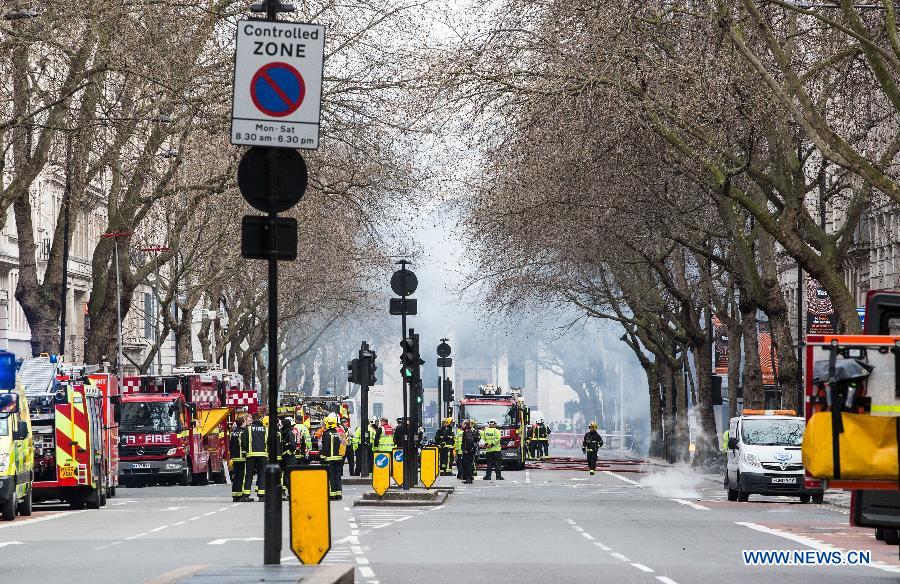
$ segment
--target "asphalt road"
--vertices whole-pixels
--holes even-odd
[[[366,486],[344,486],[344,501],[332,503],[333,545],[325,564],[356,564],[356,581],[370,584],[511,582],[570,583],[592,582],[685,584],[710,581],[724,582],[835,583],[900,581],[897,548],[875,541],[870,531],[849,528],[845,510],[829,505],[804,505],[786,498],[751,498],[751,503],[729,503],[718,483],[679,469],[658,469],[654,472],[602,472],[592,477],[576,470],[534,470],[505,473],[505,482],[476,480],[474,485],[459,485],[454,477],[440,480],[457,488],[445,506],[410,509],[352,506]],[[202,487],[155,487],[123,489],[103,510],[71,512],[61,507],[40,507],[33,517],[0,524],[0,554],[4,582],[168,583],[197,571],[202,566],[254,565],[262,562],[262,503],[233,504],[225,484]],[[741,550],[778,550],[872,550],[873,566],[745,566]],[[296,563],[285,540],[284,563]]]

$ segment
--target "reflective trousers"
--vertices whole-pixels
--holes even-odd
[[[238,461],[236,460],[232,462],[231,478],[232,486],[232,497],[241,497],[243,494],[243,488],[245,477],[245,469],[246,465],[244,460]]]
[[[442,473],[450,473],[452,469],[452,454],[453,450],[452,447],[442,446],[439,449],[439,468]]]
[[[345,453],[344,461],[345,459],[349,467],[349,476],[358,476],[359,473],[356,462],[357,461],[356,450],[358,449],[352,449],[348,447]],[[342,473],[343,471],[343,460],[342,462]]]
[[[343,464],[343,459],[338,459],[324,462],[328,472],[329,486],[329,496],[333,499],[342,495],[342,484],[341,475]]]
[[[485,478],[490,478],[492,473],[492,468],[496,473],[497,478],[502,477],[502,458],[501,451],[490,451],[486,453],[486,465]]]
[[[259,497],[265,495],[264,471],[267,461],[267,456],[248,456],[246,460],[244,485],[243,490],[243,495],[250,495],[252,492],[253,476],[257,478],[256,493]]]
[[[586,455],[587,453],[587,458],[588,466],[590,470],[595,471],[596,469],[598,454],[596,450],[587,450]]]

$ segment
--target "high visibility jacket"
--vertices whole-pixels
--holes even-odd
[[[375,426],[369,423],[366,444],[368,445],[373,444],[377,445],[379,443],[382,432],[380,426]]]
[[[312,449],[312,441],[308,426],[302,423],[298,423],[294,425],[294,430],[297,437],[297,444],[301,451],[305,453]]]
[[[266,429],[260,421],[254,421],[245,430],[241,437],[241,448],[247,458],[254,457],[263,457],[267,456],[266,447]]]
[[[285,424],[280,430],[280,436],[282,444],[282,456],[291,456],[296,453],[297,443],[293,428]]]
[[[382,427],[382,432],[376,450],[380,452],[391,452],[394,447],[394,429],[388,424]]]
[[[583,438],[582,448],[588,451],[597,451],[603,444],[603,439],[596,430],[591,430],[585,434]]]
[[[443,426],[437,430],[435,436],[435,441],[438,446],[445,448],[450,448],[454,443],[454,433],[452,427],[448,426]]]
[[[359,448],[361,441],[361,427],[356,427],[350,439],[349,444],[351,449],[355,451]]]
[[[244,427],[235,426],[232,431],[229,443],[229,453],[231,461],[240,462],[245,460],[245,453],[241,447],[241,438],[245,431]]]
[[[461,428],[457,428],[455,432],[454,439],[454,448],[458,454],[462,452],[463,431]]]
[[[324,461],[337,461],[342,460],[343,456],[340,453],[340,437],[338,433],[335,429],[326,429],[322,436],[322,444],[320,450],[320,458]]]
[[[485,443],[485,451],[489,453],[492,452],[498,452],[502,449],[500,443],[501,437],[501,431],[497,428],[493,428],[487,427],[482,433],[482,437]]]
[[[723,434],[721,444],[721,450],[727,452],[728,448],[728,442],[730,433],[730,429],[726,429],[724,433]]]
[[[549,428],[543,424],[538,424],[535,430],[535,437],[537,440],[544,441],[548,440],[550,432]]]

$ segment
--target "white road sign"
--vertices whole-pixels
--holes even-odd
[[[235,64],[235,76],[232,113],[231,144],[240,145],[311,149],[318,148],[324,50],[325,27],[321,25],[277,21],[243,20],[238,23]]]

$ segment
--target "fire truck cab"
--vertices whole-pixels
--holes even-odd
[[[520,388],[512,388],[508,394],[503,394],[500,386],[490,385],[481,385],[478,394],[466,394],[458,403],[458,419],[460,424],[467,419],[473,420],[478,428],[486,427],[490,419],[495,419],[501,432],[501,450],[503,465],[518,470],[525,469],[526,454],[525,433],[530,420],[530,410],[525,404]],[[484,455],[479,453],[480,459]]]

